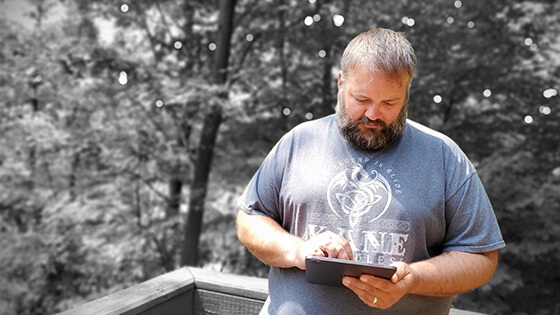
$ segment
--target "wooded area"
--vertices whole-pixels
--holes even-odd
[[[499,269],[490,284],[454,299],[457,308],[496,314],[560,314],[560,252],[560,108],[558,92],[560,85],[560,3],[548,0],[520,1],[433,0],[429,1],[257,0],[137,0],[126,3],[102,0],[52,0],[0,1],[4,8],[17,2],[25,6],[24,19],[18,19],[6,8],[0,18],[0,314],[46,314],[60,311],[176,269],[185,264],[239,274],[266,276],[268,269],[246,251],[235,236],[236,199],[277,139],[296,124],[333,113],[336,100],[336,78],[341,52],[353,36],[372,27],[385,27],[404,32],[416,49],[419,71],[411,89],[409,117],[451,136],[474,162],[492,200],[507,246],[501,253]]]

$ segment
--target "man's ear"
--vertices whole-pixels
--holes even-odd
[[[343,72],[339,71],[338,76],[338,82],[337,87],[340,88],[343,83],[342,73]]]

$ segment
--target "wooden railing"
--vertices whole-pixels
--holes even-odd
[[[163,314],[167,315],[200,314],[228,314],[238,315],[258,314],[268,295],[267,279],[228,274],[189,267],[184,267],[179,269],[107,296],[60,313],[60,315],[128,315],[135,314],[150,315]],[[470,315],[481,314],[456,309],[452,309],[450,315]]]

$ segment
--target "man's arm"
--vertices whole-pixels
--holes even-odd
[[[435,257],[431,259],[414,263],[409,265],[415,278],[414,285],[410,293],[414,294],[436,296],[451,296],[463,293],[478,287],[488,282],[492,277],[497,267],[498,261],[498,252],[494,251],[478,254],[455,251],[451,251]]]
[[[264,215],[248,214],[242,210],[239,210],[236,222],[238,236],[240,240],[249,250],[253,255],[266,264],[277,267],[284,268],[289,268],[296,267],[303,270],[305,269],[305,257],[309,255],[335,257],[343,259],[353,259],[352,251],[350,245],[346,239],[334,233],[328,231],[317,235],[306,241],[289,233],[285,230],[274,220]]]
[[[452,251],[427,260],[408,264],[400,262],[394,264],[399,269],[391,281],[386,280],[363,274],[360,279],[345,277],[343,283],[354,292],[368,305],[380,308],[388,308],[407,294],[413,294],[431,296],[453,296],[476,288],[486,283],[492,278],[498,263],[498,251],[493,251],[481,254]]]

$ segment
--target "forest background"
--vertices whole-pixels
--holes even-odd
[[[266,277],[267,268],[248,253],[235,236],[236,199],[278,138],[298,123],[332,114],[336,99],[336,76],[342,49],[353,36],[372,27],[387,27],[405,33],[417,51],[419,72],[412,86],[409,117],[451,136],[475,163],[492,201],[507,244],[492,282],[453,300],[457,308],[496,314],[560,314],[560,161],[559,48],[560,4],[556,1],[465,1],[265,0],[140,0],[127,2],[106,0],[32,0],[26,1],[1,1],[0,41],[0,314],[44,314],[58,312],[189,264],[225,272]]]

